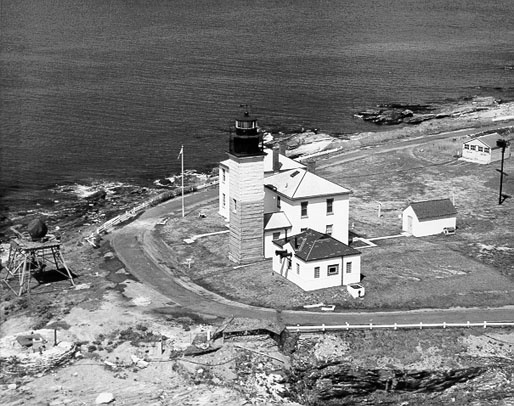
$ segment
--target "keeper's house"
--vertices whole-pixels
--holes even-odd
[[[475,138],[463,143],[462,155],[462,159],[472,162],[483,164],[489,164],[489,163],[501,160],[502,156],[502,149],[497,145],[497,141],[504,138],[497,133],[493,133],[481,137]],[[508,145],[505,150],[505,159],[509,158],[511,155],[510,145]]]
[[[435,200],[416,202],[411,203],[403,212],[402,221],[402,230],[416,237],[420,237],[438,234],[445,232],[454,232],[456,228],[456,210],[450,199]]]
[[[329,235],[311,229],[307,229],[301,233],[285,238],[273,241],[276,255],[273,256],[273,271],[294,283],[304,290],[308,291],[356,283],[360,282],[361,258],[360,252],[350,247]]]

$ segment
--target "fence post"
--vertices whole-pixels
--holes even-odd
[[[371,322],[370,324],[370,330],[374,329],[373,328],[373,326]]]
[[[470,328],[470,321],[467,321],[467,328]]]
[[[395,321],[394,326],[394,330],[397,330],[397,324]]]
[[[324,334],[325,330],[325,324],[322,324],[322,331]]]
[[[443,329],[446,329],[446,322],[443,322]]]
[[[485,320],[484,323],[483,328],[486,329],[487,322]]]
[[[346,329],[348,332],[349,328],[349,324],[350,323],[346,322]]]
[[[420,322],[420,331],[422,328],[422,322]]]

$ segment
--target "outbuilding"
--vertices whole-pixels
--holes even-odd
[[[416,237],[419,237],[444,233],[453,233],[456,228],[456,218],[457,212],[450,199],[440,199],[438,200],[432,200],[416,202],[411,203],[403,212],[402,219],[402,230]]]
[[[272,241],[275,246],[273,260],[273,271],[296,284],[302,289],[307,291],[352,284],[360,282],[361,253],[329,235],[308,228],[303,232],[286,238]]]
[[[497,133],[491,133],[477,138],[471,139],[463,143],[462,155],[462,159],[472,162],[483,164],[488,164],[502,159],[502,148],[496,144],[498,140],[505,140],[502,136]],[[510,145],[507,145],[504,158],[508,159],[511,155]]]

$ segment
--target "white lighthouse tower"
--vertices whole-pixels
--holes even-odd
[[[248,111],[245,111],[243,116],[235,120],[235,133],[231,134],[230,139],[228,164],[230,176],[229,181],[230,199],[229,203],[230,217],[229,257],[234,263],[250,263],[263,258],[264,192],[263,184],[264,176],[264,159],[265,155],[263,151],[262,136],[257,129],[257,120],[249,115]]]

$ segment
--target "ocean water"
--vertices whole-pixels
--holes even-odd
[[[491,95],[506,99],[514,98],[514,71],[503,68],[514,63],[514,2],[510,0],[431,0],[343,0],[151,0],[1,0],[0,9],[0,203],[4,208],[31,203],[53,186],[71,183],[86,184],[94,180],[120,181],[144,184],[181,171],[177,155],[183,143],[186,168],[209,169],[225,156],[230,124],[246,102],[264,128],[318,128],[323,131],[349,133],[377,129],[352,117],[354,111],[387,102],[423,103],[473,95]]]

